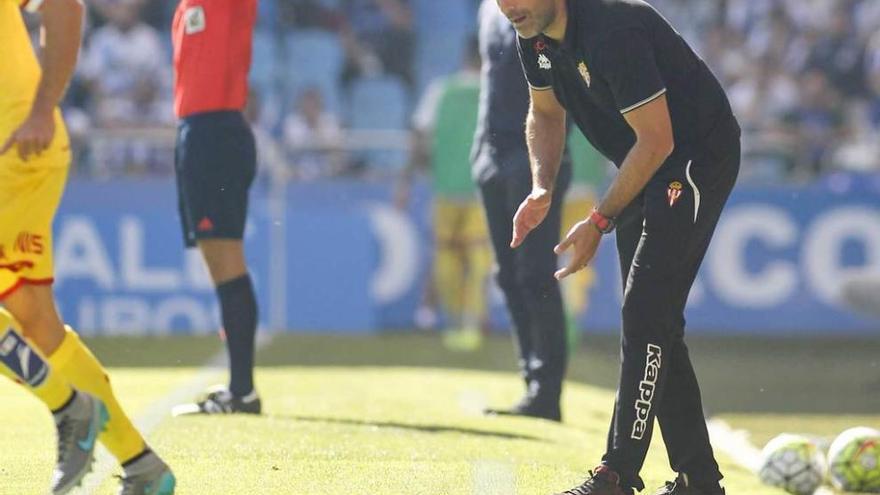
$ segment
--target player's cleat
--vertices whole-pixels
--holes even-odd
[[[521,416],[545,419],[558,422],[561,422],[561,411],[558,403],[545,404],[529,397],[525,397],[516,405],[508,409],[498,409],[488,408],[483,412],[488,415],[507,416]]]
[[[226,387],[218,386],[209,390],[205,398],[195,403],[178,405],[172,411],[172,416],[177,416],[199,414],[261,414],[261,401],[255,390],[243,397],[234,396]]]
[[[666,482],[664,487],[660,488],[654,495],[725,495],[725,489],[718,487],[707,489],[703,488],[699,488],[690,484],[687,475],[683,474],[679,474],[675,480],[671,482]]]
[[[52,495],[66,494],[78,486],[91,468],[98,436],[105,426],[109,419],[108,411],[101,401],[85,393],[77,391],[69,404],[54,414],[58,439],[58,453],[51,486]]]
[[[590,477],[582,484],[574,488],[556,495],[633,495],[632,490],[624,490],[619,485],[619,475],[615,472],[606,466],[601,465],[594,470],[590,472]]]
[[[176,480],[170,468],[154,453],[150,451],[124,468],[124,476],[120,478],[120,488],[119,495],[173,495],[176,487]]]

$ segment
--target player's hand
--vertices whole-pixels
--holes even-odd
[[[590,223],[587,218],[571,227],[564,240],[553,249],[558,256],[570,248],[574,248],[572,255],[567,266],[559,270],[555,273],[555,277],[560,280],[586,267],[587,265],[594,257],[601,239],[602,235],[595,226]]]
[[[550,208],[552,201],[552,193],[545,189],[535,188],[520,205],[513,219],[513,237],[510,246],[515,248],[522,244],[528,234],[544,220]]]
[[[50,146],[54,136],[55,128],[54,111],[46,112],[33,111],[27,119],[6,140],[0,148],[0,155],[4,154],[16,145],[19,157],[23,160],[27,160],[33,155],[39,155]]]

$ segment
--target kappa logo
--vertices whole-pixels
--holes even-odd
[[[546,55],[542,53],[538,57],[538,65],[540,69],[547,70],[551,70],[552,68],[552,64],[550,60]]]
[[[591,75],[585,62],[586,61],[581,61],[578,66],[578,69],[588,88],[591,87]]]
[[[635,404],[636,418],[634,422],[631,438],[637,440],[642,440],[648,427],[648,421],[653,401],[656,391],[656,387],[660,372],[662,351],[661,347],[649,343],[647,346],[647,357],[644,378],[639,384],[639,397]]]
[[[17,340],[14,335],[10,331],[0,345],[0,357],[6,357],[15,349],[17,344]]]
[[[202,6],[195,6],[187,9],[184,13],[185,32],[187,35],[194,34],[204,31],[206,28],[206,17],[204,9]]]
[[[669,207],[673,207],[682,195],[683,187],[682,183],[678,181],[674,181],[669,184],[667,192],[668,203]]]
[[[11,330],[8,330],[0,343],[0,362],[9,370],[16,375],[17,379],[34,387],[39,386],[48,375],[48,368],[40,355],[32,350],[23,339]]]
[[[29,381],[30,371],[30,358],[31,352],[29,348],[23,345],[18,347],[16,352],[18,356],[21,371],[23,378],[27,381]]]

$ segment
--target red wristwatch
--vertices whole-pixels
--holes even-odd
[[[597,209],[593,209],[588,221],[602,234],[607,234],[613,231],[616,225],[613,218],[606,217],[600,213]]]

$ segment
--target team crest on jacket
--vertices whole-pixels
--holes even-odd
[[[674,181],[669,184],[667,192],[668,202],[669,206],[672,208],[682,195],[683,186],[681,182],[677,181]]]
[[[578,66],[578,69],[586,84],[588,88],[591,86],[591,76],[587,66],[585,62],[581,61]]]

